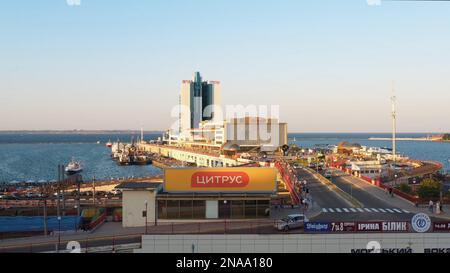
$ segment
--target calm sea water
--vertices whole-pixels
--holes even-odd
[[[0,182],[37,180],[52,180],[57,178],[57,164],[68,164],[72,157],[82,162],[84,169],[82,174],[84,179],[107,179],[114,177],[148,176],[162,173],[161,170],[151,165],[143,166],[119,166],[110,159],[110,149],[104,146],[108,140],[130,141],[132,137],[136,139],[137,135],[121,134],[8,134],[0,133]],[[371,141],[367,139],[371,136],[380,137],[389,137],[389,134],[345,134],[303,133],[301,134],[289,134],[290,142],[303,147],[312,147],[317,144],[336,144],[342,141],[356,142],[366,146],[391,147],[391,141]],[[397,148],[399,152],[412,158],[439,161],[443,163],[445,170],[450,171],[450,143],[399,141]],[[161,134],[148,134],[143,137],[147,140],[158,138]],[[424,134],[399,134],[399,137],[417,137],[424,136]],[[98,140],[102,144],[96,144]],[[291,140],[295,137],[295,141]]]
[[[118,140],[130,142],[132,137],[137,138],[137,135],[120,134],[114,135],[92,134],[4,134],[0,134],[0,182],[22,181],[35,180],[52,180],[57,179],[57,168],[58,164],[62,164],[66,165],[73,158],[80,161],[83,166],[82,176],[84,180],[89,180],[94,177],[97,179],[107,179],[120,177],[143,176],[149,176],[163,173],[160,169],[151,165],[141,166],[118,166],[110,157],[110,149],[104,145],[109,140]],[[144,140],[156,139],[162,135],[157,134],[144,135]],[[99,144],[95,143],[98,141],[102,142]]]

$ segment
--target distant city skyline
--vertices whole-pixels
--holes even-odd
[[[391,81],[395,80],[397,103],[397,132],[441,133],[450,132],[450,80],[448,76],[450,69],[450,2],[430,1],[382,1],[381,5],[369,6],[366,0],[344,1],[255,1],[203,1],[199,0],[143,1],[80,1],[80,5],[68,5],[66,1],[39,1],[11,0],[3,2],[0,11],[0,102],[0,130],[138,130],[165,131],[177,120],[170,112],[178,103],[182,80],[190,79],[195,71],[200,71],[203,78],[221,81],[221,105],[279,105],[281,121],[287,122],[289,133],[355,132],[374,133],[391,131]],[[203,16],[191,16],[196,12]]]

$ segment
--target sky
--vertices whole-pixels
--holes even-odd
[[[277,1],[259,0],[114,0],[2,0],[0,5],[0,130],[61,130],[82,129],[89,130],[128,129],[163,130],[169,128],[176,119],[170,115],[172,108],[177,104],[182,80],[191,78],[194,71],[201,71],[203,79],[222,81],[222,105],[279,105],[281,120],[287,122],[290,132],[387,132],[391,130],[391,86],[394,79],[397,100],[398,132],[450,132],[450,1],[381,1],[381,5],[368,5],[367,0],[281,0]],[[74,1],[81,5],[69,5]]]

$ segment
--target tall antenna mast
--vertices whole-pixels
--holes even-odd
[[[141,124],[141,140],[139,141],[143,142],[144,141],[143,134],[143,127]]]
[[[395,87],[395,83],[396,82],[392,81],[392,94],[391,98],[392,108],[392,141],[393,157],[394,163],[395,165],[396,157],[396,115],[397,117],[396,108],[396,104]]]

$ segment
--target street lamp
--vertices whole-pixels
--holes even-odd
[[[145,200],[145,234],[147,234],[147,229],[148,231],[147,227],[148,227],[147,221],[148,223],[148,202],[149,201]]]
[[[78,215],[79,217],[78,212],[75,218],[75,232],[77,232],[78,228]],[[77,210],[78,206],[76,205],[75,204],[74,209]]]
[[[58,223],[58,243],[57,250],[59,254],[60,243],[61,241],[61,216],[59,216],[57,217]]]

